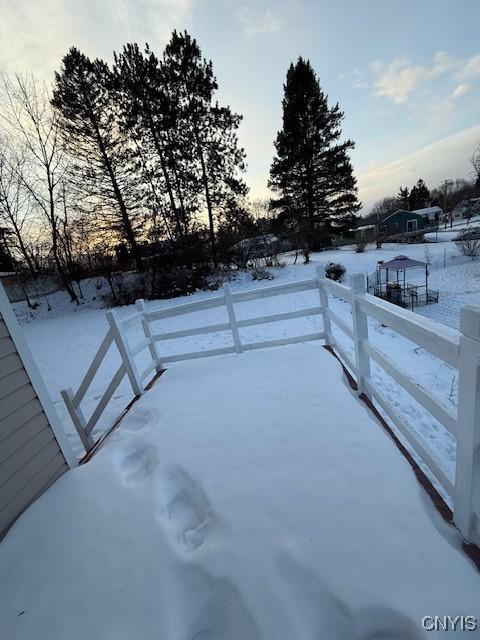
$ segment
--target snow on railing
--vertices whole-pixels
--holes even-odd
[[[318,267],[317,278],[236,293],[232,293],[228,284],[224,285],[222,294],[207,299],[160,309],[147,309],[143,300],[136,301],[137,311],[122,320],[112,311],[106,313],[109,329],[77,392],[65,390],[62,394],[73,422],[87,451],[93,446],[92,430],[124,376],[128,376],[133,392],[137,396],[144,392],[146,381],[152,372],[160,372],[166,363],[323,339],[340,357],[356,379],[359,395],[363,394],[378,405],[403,435],[453,500],[454,521],[467,540],[480,541],[480,307],[464,307],[461,312],[460,332],[408,311],[367,293],[364,274],[353,274],[350,287],[327,279]],[[368,340],[368,317],[375,319],[459,370],[457,413],[410,376]],[[371,373],[371,359],[377,364],[450,432],[457,438],[455,483],[451,481],[424,444],[420,441],[404,419],[375,385]],[[238,320],[235,307],[238,303],[301,292],[318,290],[320,306]],[[248,343],[242,341],[240,330],[247,327],[321,314],[323,321],[323,331],[277,339]],[[80,404],[111,345],[117,346],[122,362],[90,417],[86,420]],[[161,355],[159,346],[169,340],[224,331],[230,331],[232,345],[187,353]],[[153,324],[162,320],[225,306],[228,318],[226,322],[170,332],[154,333]],[[330,294],[351,304],[352,320],[351,326],[329,307]],[[332,322],[352,341],[355,353],[353,360],[332,333]],[[133,347],[129,345],[124,332],[135,324],[142,324],[144,339]],[[148,349],[150,355],[148,367],[139,373],[135,357]]]

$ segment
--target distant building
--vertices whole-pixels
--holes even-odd
[[[473,198],[466,200],[464,200],[457,204],[453,210],[451,215],[454,220],[456,219],[469,218],[480,214],[480,198]]]
[[[243,260],[247,261],[254,258],[264,258],[269,257],[281,251],[281,247],[278,237],[273,234],[266,234],[268,235],[259,236],[242,240],[231,247],[230,251],[233,256],[237,256]]]
[[[371,214],[364,218],[359,220],[359,225],[354,229],[356,242],[371,242],[404,233],[410,233],[415,240],[415,235],[413,232],[422,230],[427,227],[431,226],[428,215],[402,210],[398,210],[392,213],[382,214]]]
[[[438,206],[432,206],[430,207],[414,210],[411,212],[421,215],[425,216],[430,224],[434,224],[439,222],[443,216],[443,209]]]

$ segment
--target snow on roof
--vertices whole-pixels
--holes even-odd
[[[398,270],[396,271],[407,269],[421,267],[425,267],[427,263],[418,260],[414,260],[404,255],[398,255],[390,261],[384,262],[379,265],[379,269],[387,269]]]
[[[354,230],[359,230],[374,229],[375,227],[375,225],[363,225],[365,226],[360,226],[355,228]]]
[[[273,234],[265,234],[267,235],[258,236],[250,238],[244,239],[240,241],[231,247],[231,249],[236,250],[241,249],[254,248],[260,246],[265,246],[273,244],[279,241],[278,237]]]
[[[428,207],[415,210],[412,210],[412,213],[421,214],[419,215],[433,213],[444,211],[438,206],[431,206],[433,207]]]

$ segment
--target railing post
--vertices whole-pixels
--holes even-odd
[[[135,302],[137,310],[142,314],[142,319],[141,321],[144,332],[145,337],[149,340],[149,349],[152,359],[155,363],[155,368],[157,373],[163,370],[163,366],[160,360],[155,341],[153,339],[153,335],[151,331],[150,325],[146,316],[145,315],[146,307],[144,299],[140,299]]]
[[[370,358],[365,352],[362,347],[362,340],[368,341],[368,317],[359,307],[357,296],[364,294],[366,293],[365,276],[361,273],[356,273],[351,276],[351,282],[352,298],[351,302],[353,326],[353,333],[355,348],[355,358],[357,378],[357,395],[363,394],[368,395],[365,390],[364,381],[370,378]]]
[[[325,335],[325,343],[330,346],[331,342],[331,337],[332,333],[331,328],[331,323],[329,315],[329,307],[328,294],[322,284],[322,281],[325,280],[325,273],[321,266],[317,266],[316,271],[318,278],[320,304],[322,311],[323,322]]]
[[[231,293],[230,287],[228,283],[224,283],[223,288],[226,306],[228,315],[236,353],[242,353],[243,349],[240,337],[236,318]]]
[[[458,426],[456,456],[455,492],[454,503],[454,522],[466,539],[480,543],[480,532],[478,528],[478,518],[480,514],[480,378],[479,369],[480,347],[480,307],[466,306],[461,309],[459,354],[458,407]]]
[[[80,406],[76,405],[74,398],[74,393],[71,389],[61,390],[61,395],[63,399],[73,423],[87,453],[94,444],[94,440],[91,434],[86,432],[86,426],[87,422]]]
[[[134,395],[142,395],[145,391],[132,355],[131,354],[129,347],[121,331],[115,315],[113,311],[106,312],[106,317],[113,335],[116,344],[121,356],[125,369],[130,381]]]

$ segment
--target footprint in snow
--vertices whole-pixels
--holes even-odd
[[[164,475],[160,482],[159,493],[161,505],[160,517],[171,531],[173,538],[180,547],[187,551],[193,551],[202,545],[212,524],[213,518],[210,505],[203,490],[184,470],[178,467],[174,467]]]
[[[260,635],[258,627],[254,618],[236,587],[225,579],[220,579],[207,586],[207,593],[203,607],[195,617],[194,629],[199,630],[188,636],[190,640],[260,640]]]
[[[355,611],[323,581],[322,576],[315,575],[302,559],[298,558],[291,552],[287,550],[279,555],[279,567],[283,575],[287,577],[292,589],[288,592],[290,609],[293,615],[292,622],[297,616],[306,631],[305,637],[314,638],[328,638],[328,640],[379,640],[420,640],[423,636],[416,621],[412,621],[404,614],[392,608],[386,607],[368,607]],[[288,612],[288,606],[283,609]],[[287,619],[287,624],[291,621]]]
[[[118,458],[117,464],[119,472],[126,485],[136,485],[144,482],[154,473],[158,465],[158,459],[156,451],[152,446],[146,443],[137,443],[124,446]]]
[[[129,413],[123,422],[122,427],[129,431],[133,431],[134,432],[139,431],[145,427],[148,423],[154,424],[159,422],[159,415],[156,410],[140,408]]]

